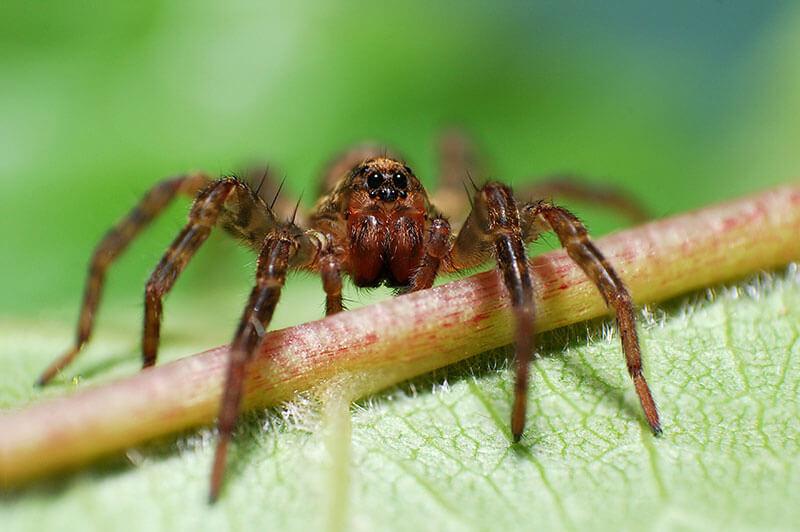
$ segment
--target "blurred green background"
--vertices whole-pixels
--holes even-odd
[[[0,7],[0,342],[7,374],[0,406],[19,405],[33,398],[32,376],[70,340],[89,256],[101,235],[159,178],[197,168],[221,174],[264,159],[287,176],[287,187],[311,204],[319,170],[332,155],[354,142],[373,138],[403,152],[427,185],[436,184],[436,137],[443,128],[460,125],[476,139],[493,177],[515,184],[550,172],[572,172],[628,188],[657,215],[667,215],[796,179],[800,171],[800,3],[725,1],[621,2],[404,2],[387,6],[371,2],[214,2],[210,1],[32,2],[5,0]],[[181,278],[166,305],[165,343],[182,333],[202,347],[229,340],[251,283],[255,258],[222,236],[214,236]],[[93,375],[128,374],[136,369],[142,293],[145,279],[185,220],[187,202],[177,202],[129,251],[111,272],[97,337],[125,339],[87,352],[69,375],[94,367]],[[323,316],[322,294],[317,278],[291,278],[273,325],[282,326]],[[625,223],[621,218],[584,205],[573,206],[598,236]],[[350,297],[362,302],[369,296],[351,290]],[[98,367],[102,355],[116,362]],[[19,336],[34,340],[18,348]],[[165,351],[165,359],[187,353]],[[206,470],[197,470],[200,485]]]
[[[800,150],[795,148],[800,128],[800,9],[793,2],[617,2],[612,9],[600,2],[406,2],[387,7],[368,2],[261,3],[253,2],[4,2],[0,11],[0,239],[2,243],[0,315],[40,315],[66,306],[63,316],[75,316],[88,256],[101,235],[158,179],[192,168],[224,173],[264,159],[288,176],[288,188],[312,201],[318,171],[331,156],[352,142],[373,138],[401,150],[429,186],[436,183],[435,139],[443,127],[460,124],[477,140],[493,176],[514,183],[549,172],[569,171],[626,186],[659,215],[681,211],[793,179],[800,169]],[[186,203],[178,203],[131,250],[112,272],[107,300],[138,306],[145,278],[185,219]],[[177,285],[174,299],[221,286],[239,287],[237,294],[247,293],[253,261],[248,253],[215,237]],[[596,235],[607,231],[622,221],[585,206],[576,206]],[[308,315],[321,315],[318,305]]]

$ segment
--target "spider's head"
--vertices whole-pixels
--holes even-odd
[[[364,190],[371,200],[386,203],[402,202],[407,199],[410,194],[420,190],[421,186],[411,169],[400,161],[386,157],[379,157],[367,161],[354,170],[352,185],[355,190]]]

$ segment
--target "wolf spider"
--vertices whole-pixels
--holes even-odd
[[[662,432],[656,407],[644,377],[631,297],[619,277],[590,239],[582,222],[567,210],[545,200],[518,204],[508,186],[495,181],[470,188],[463,181],[474,165],[471,148],[463,136],[452,134],[442,138],[441,186],[431,200],[411,168],[394,155],[373,146],[361,146],[343,154],[329,166],[322,179],[321,196],[309,217],[278,192],[269,200],[262,193],[262,185],[272,177],[266,171],[257,188],[233,176],[214,179],[199,172],[162,181],[145,194],[136,207],[104,236],[92,255],[74,346],[48,367],[37,382],[43,386],[72,361],[90,337],[106,271],[137,234],[178,195],[195,197],[187,224],[168,249],[146,283],[142,348],[144,369],[156,363],[163,299],[197,250],[217,225],[258,253],[256,280],[232,341],[225,386],[218,417],[219,437],[211,476],[210,501],[216,500],[222,483],[228,445],[239,411],[246,364],[261,345],[289,269],[315,271],[322,277],[327,316],[343,310],[342,276],[347,273],[357,287],[391,286],[404,293],[430,288],[438,274],[473,268],[494,257],[511,301],[515,330],[516,379],[510,429],[516,443],[524,431],[529,363],[534,348],[533,335],[534,314],[533,283],[524,245],[536,240],[542,232],[553,230],[568,254],[594,283],[607,304],[615,310],[627,366],[647,421],[655,434]],[[638,220],[643,212],[623,194],[606,187],[593,187],[563,178],[554,178],[521,191],[528,197],[564,196],[612,207]],[[466,188],[471,210],[461,206],[462,184]],[[448,220],[465,219],[459,227]]]

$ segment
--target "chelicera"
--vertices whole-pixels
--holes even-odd
[[[178,195],[195,197],[188,222],[162,257],[146,284],[142,348],[144,368],[156,364],[164,296],[216,225],[258,253],[255,283],[231,343],[227,375],[218,418],[219,437],[212,472],[210,498],[216,500],[223,480],[227,448],[239,411],[246,363],[258,349],[271,319],[289,270],[308,270],[321,275],[328,315],[343,311],[342,278],[347,274],[357,287],[391,286],[401,293],[429,289],[437,276],[475,267],[494,259],[510,298],[515,329],[516,378],[511,418],[511,433],[518,442],[524,431],[529,364],[534,348],[533,282],[525,246],[547,231],[553,231],[570,256],[597,287],[604,300],[615,311],[627,366],[646,418],[654,434],[662,432],[657,409],[644,376],[631,296],[612,267],[591,241],[580,219],[548,199],[519,203],[509,187],[493,180],[477,187],[469,176],[475,163],[468,142],[457,134],[443,139],[440,188],[430,197],[412,169],[397,156],[371,146],[363,146],[342,154],[324,173],[318,203],[308,216],[284,195],[266,196],[264,184],[273,180],[266,171],[257,187],[235,177],[212,178],[199,172],[164,180],[148,191],[136,207],[104,236],[92,256],[74,345],[43,372],[38,384],[45,384],[74,359],[90,337],[107,269],[134,237]],[[553,178],[521,191],[521,196],[539,198],[565,196],[611,207],[639,219],[642,211],[623,194],[609,188],[584,185],[565,178]],[[469,201],[460,201],[466,187]]]

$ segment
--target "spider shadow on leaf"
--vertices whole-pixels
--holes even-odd
[[[565,371],[577,382],[577,389],[588,389],[587,393],[616,410],[622,410],[624,418],[637,421],[645,429],[649,430],[635,397],[628,397],[629,383],[618,335],[614,334],[610,349],[613,360],[609,361],[610,370],[598,369],[592,361],[576,356],[574,352],[595,341],[602,341],[610,327],[614,327],[613,321],[609,316],[538,334],[536,338],[537,355],[531,363],[535,365],[542,359],[558,360]],[[497,412],[505,419],[510,415],[510,399],[513,394],[513,345],[505,345],[485,352],[445,367],[400,383],[393,387],[361,399],[355,402],[363,407],[376,402],[389,401],[399,393],[408,396],[418,396],[424,394],[434,394],[445,382],[451,385],[502,374],[502,398],[489,398]],[[522,443],[513,444],[510,429],[506,423],[502,427],[503,434],[508,439],[512,449],[529,448],[541,440],[534,423],[527,432]],[[541,379],[534,369],[528,391],[533,397],[542,386]],[[532,407],[531,416],[535,419],[549,414]],[[618,384],[614,383],[617,370],[621,378]],[[564,356],[567,351],[574,351],[569,356]]]
[[[610,361],[613,368],[618,365],[620,374],[626,378],[619,384],[612,384],[611,375],[597,368],[593,362],[602,363],[600,360],[587,360],[583,357],[573,356],[564,356],[564,352],[578,350],[594,341],[602,341],[609,327],[615,326],[610,318],[597,318],[597,319],[548,332],[540,337],[540,358],[553,358],[561,362],[563,368],[575,378],[579,389],[586,387],[603,402],[619,410],[623,410],[626,418],[639,421],[644,429],[648,427],[646,421],[641,415],[641,410],[637,400],[627,395],[629,384],[622,354],[610,353],[616,358]],[[618,334],[613,334],[610,351],[620,351]],[[642,357],[647,358],[646,346]]]
[[[91,352],[77,364],[75,370],[65,369],[60,379],[65,382],[69,382],[72,378],[91,379],[97,377],[106,380],[112,375],[129,375],[141,369],[142,356],[139,342],[128,346],[113,350],[113,354],[101,356]],[[177,349],[164,349],[161,363],[165,364],[183,356],[188,350],[179,347],[183,345],[191,346],[197,343],[196,335],[187,329],[165,332],[163,336],[165,344],[173,346]],[[128,366],[132,367],[130,371],[122,371]],[[189,348],[188,353],[193,349]]]
[[[133,360],[139,361],[141,357],[137,347],[132,347],[128,349],[121,350],[117,353],[92,362],[85,365],[85,369],[77,368],[76,377],[80,376],[81,378],[90,379],[105,376],[110,372],[128,364]]]

